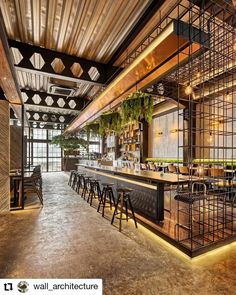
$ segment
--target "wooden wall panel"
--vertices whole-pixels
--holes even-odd
[[[22,145],[22,139],[21,134],[22,136],[22,131],[21,127],[17,126],[10,126],[10,169],[21,169],[21,163]]]
[[[9,109],[9,103],[6,101],[0,100],[0,155],[0,212],[4,212],[9,211],[10,203],[10,182],[9,177],[10,159],[10,139],[9,118],[10,114]]]

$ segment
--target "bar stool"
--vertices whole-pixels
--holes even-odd
[[[68,185],[70,185],[71,187],[73,178],[75,172],[77,171],[75,170],[71,170],[70,173],[69,182],[68,180]]]
[[[90,182],[89,194],[87,200],[88,204],[89,202],[91,207],[92,205],[93,198],[96,198],[96,192],[99,200],[100,202],[101,197],[101,193],[99,181],[101,180],[97,179],[91,179]]]
[[[79,193],[82,186],[82,176],[85,176],[87,174],[83,173],[77,173],[77,181],[76,188],[76,192]]]
[[[115,216],[119,214],[121,216],[117,217],[115,217],[119,219],[119,230],[121,233],[122,224],[122,220],[125,220],[122,218],[123,212],[123,208],[125,204],[126,221],[128,221],[128,219],[133,218],[135,225],[136,229],[137,228],[137,224],[133,208],[130,197],[130,194],[133,190],[129,188],[119,188],[117,189],[118,197],[117,202],[115,206],[115,208],[111,222],[111,224],[113,224]],[[132,215],[132,217],[129,217],[128,214],[128,205],[129,205]],[[120,211],[118,214],[118,206],[120,202]]]
[[[97,211],[98,213],[100,210],[101,205],[102,207],[102,217],[104,217],[104,211],[105,207],[110,207],[111,210],[112,208],[112,201],[115,207],[115,200],[112,188],[114,185],[114,183],[102,183],[103,188],[100,199]],[[110,205],[111,206],[106,206],[107,201]]]
[[[78,172],[76,171],[72,174],[74,174],[74,177],[72,183],[72,189],[74,189],[75,191],[78,179]]]
[[[85,199],[86,195],[87,194],[89,190],[89,187],[90,179],[93,177],[85,175],[80,177],[82,178],[82,192],[81,197]]]

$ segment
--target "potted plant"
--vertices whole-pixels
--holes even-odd
[[[65,164],[63,168],[65,168],[62,170],[66,170],[68,165],[68,160],[69,156],[73,155],[74,156],[78,155],[78,149],[81,147],[86,147],[87,142],[83,139],[76,136],[66,136],[63,134],[62,134],[52,138],[51,144],[53,144],[59,146],[63,151],[64,152]]]

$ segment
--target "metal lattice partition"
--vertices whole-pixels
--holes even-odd
[[[175,238],[180,244],[193,252],[207,246],[230,239],[234,240],[236,228],[236,184],[235,180],[236,157],[236,109],[236,83],[235,79],[236,67],[236,32],[234,23],[235,11],[233,7],[225,5],[221,7],[216,1],[201,1],[201,6],[194,5],[193,1],[188,3],[181,1],[178,6],[178,20],[187,23],[190,28],[188,32],[190,40],[193,40],[193,34],[199,33],[199,39],[204,35],[204,40],[200,40],[202,45],[198,52],[192,53],[193,41],[187,53],[180,47],[177,55],[187,54],[188,63],[183,64],[179,62],[175,71],[165,77],[166,81],[176,84],[176,92],[178,92],[178,103],[185,106],[184,113],[179,106],[179,117],[184,116],[184,126],[179,126],[179,135],[183,132],[183,144],[179,143],[179,154],[183,155],[183,165],[190,167],[190,185],[186,187],[181,186],[175,199],[177,204],[177,215],[175,227]]]

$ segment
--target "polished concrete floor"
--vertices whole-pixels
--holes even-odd
[[[140,225],[138,229],[135,229],[132,220],[125,224],[123,232],[118,232],[117,223],[112,227],[109,222],[111,214],[107,208],[107,218],[102,218],[100,214],[83,200],[67,185],[68,175],[61,173],[44,174],[44,194],[45,204],[43,208],[36,206],[31,207],[21,212],[13,212],[9,214],[0,216],[0,278],[102,278],[104,283],[104,295],[111,295],[185,295],[200,294],[215,295],[225,295],[236,294],[236,243],[230,245],[198,258],[191,260],[178,252]]]

